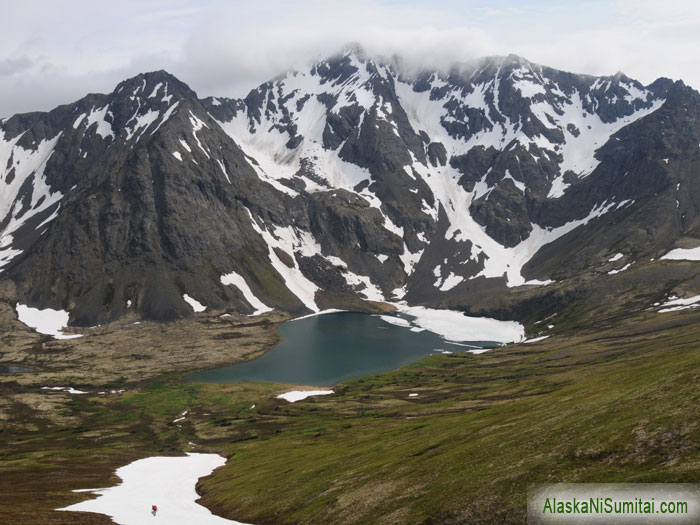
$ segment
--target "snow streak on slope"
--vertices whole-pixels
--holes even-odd
[[[285,145],[288,139],[278,129],[271,129],[264,133],[258,134],[249,130],[247,120],[243,115],[226,122],[216,121],[225,133],[226,132],[244,152],[251,161],[251,165],[256,171],[261,179],[267,182],[280,192],[291,195],[297,195],[296,191],[278,182],[278,178],[285,178],[294,174],[298,169],[298,164],[294,163],[291,151],[285,151]]]
[[[304,276],[293,253],[299,252],[305,256],[312,256],[321,252],[320,247],[309,233],[296,230],[291,226],[285,228],[275,227],[273,231],[261,228],[253,217],[252,213],[246,208],[254,230],[261,235],[268,247],[268,256],[272,265],[284,281],[286,286],[295,296],[299,298],[306,307],[314,312],[320,311],[314,300],[318,286]],[[289,255],[293,263],[293,267],[287,266],[278,256],[274,248],[283,251]]]
[[[444,125],[456,121],[454,116],[450,114],[451,110],[445,107],[448,102],[459,103],[464,107],[474,109],[486,115],[490,114],[490,108],[485,98],[485,92],[490,89],[496,89],[497,78],[491,84],[474,86],[474,92],[462,96],[462,88],[454,87],[452,98],[434,99],[431,90],[416,92],[412,83],[397,80],[395,84],[396,92],[412,127],[417,132],[425,132],[432,142],[441,142],[447,150],[448,157],[465,153],[475,146],[491,147],[502,149],[517,137],[517,128],[515,123],[509,122],[503,123],[497,122],[487,129],[480,130],[468,138],[455,136],[449,132]]]
[[[193,310],[197,313],[205,311],[207,307],[199,302],[198,301],[187,294],[183,294],[183,298],[190,306]]]
[[[110,123],[105,120],[106,115],[110,113],[108,105],[98,109],[93,108],[87,118],[87,130],[91,129],[93,125],[96,125],[95,129],[95,133],[100,135],[104,139],[109,137],[114,138],[114,134]],[[80,124],[76,121],[77,125],[73,125],[76,129]]]
[[[154,97],[161,91],[163,83],[158,82],[148,97],[144,97],[146,87],[138,86],[128,99],[135,109],[121,129],[113,130],[114,115],[109,104],[99,107],[94,107],[87,113],[80,114],[73,123],[73,129],[79,129],[84,125],[84,133],[94,133],[105,139],[110,139],[114,140],[116,136],[123,136],[125,141],[129,141],[135,138],[137,141],[144,136],[147,130],[151,129],[150,135],[154,135],[160,128],[175,113],[180,101],[170,104],[173,95],[164,96],[160,101]],[[168,86],[166,82],[164,88],[166,94]],[[163,111],[163,103],[167,105]],[[148,82],[144,78],[144,83]]]
[[[462,242],[470,241],[472,245],[471,259],[476,260],[481,253],[485,255],[484,268],[472,278],[483,276],[489,278],[506,277],[508,286],[518,286],[526,284],[549,284],[549,281],[525,281],[521,274],[522,268],[541,247],[557,239],[581,225],[585,225],[594,218],[599,217],[616,206],[616,203],[604,203],[594,208],[586,217],[571,221],[557,228],[543,228],[536,224],[532,224],[532,230],[529,237],[514,247],[508,248],[498,243],[485,232],[484,228],[475,221],[468,211],[477,191],[467,192],[457,184],[460,174],[450,167],[429,168],[419,163],[414,163],[413,167],[428,183],[436,199],[436,207],[441,206],[448,216],[450,225],[445,234],[446,239],[452,239]]]
[[[60,137],[60,131],[54,138],[41,141],[34,150],[25,149],[17,144],[22,135],[6,141],[4,132],[0,128],[0,223],[8,221],[0,233],[0,269],[21,252],[12,248],[13,234],[32,217],[59,202],[63,195],[59,192],[52,192],[45,180],[44,170],[48,161],[51,156]],[[38,227],[44,226],[56,216],[55,212]],[[30,185],[29,192],[21,193],[26,182]]]
[[[500,87],[499,70],[493,80],[473,86],[473,91],[464,95],[464,87],[448,84],[436,75],[432,76],[433,84],[442,87],[447,84],[451,89],[441,98],[436,98],[431,90],[416,92],[412,83],[396,81],[396,91],[414,129],[427,133],[431,140],[443,143],[448,151],[448,156],[464,154],[476,146],[501,150],[511,148],[514,141],[528,149],[531,144],[547,151],[554,158],[560,156],[559,170],[560,175],[554,180],[548,198],[560,197],[568,186],[563,180],[563,175],[569,170],[582,177],[591,173],[599,163],[594,153],[608,141],[615,132],[660,108],[664,100],[656,100],[648,107],[634,111],[629,115],[610,122],[604,122],[599,115],[584,108],[584,98],[578,90],[566,95],[556,83],[550,82],[544,87],[545,80],[537,77],[533,72],[521,67],[510,75],[513,85],[523,96],[529,99],[531,112],[544,127],[563,134],[563,142],[553,141],[540,134],[529,136],[525,131],[524,122],[514,121],[504,116],[498,104],[498,91]],[[454,121],[455,106],[465,111],[478,110],[488,124],[467,137],[461,137],[449,132],[445,126]],[[649,92],[634,88],[634,95],[628,102],[648,100]],[[489,91],[495,101],[490,105],[485,98]],[[493,120],[493,112],[500,114],[501,120]],[[544,96],[548,92],[556,96],[553,100]],[[534,160],[539,159],[532,153]]]
[[[279,111],[268,114],[266,110],[259,118],[241,110],[231,121],[219,123],[223,130],[234,139],[247,155],[257,161],[256,169],[261,177],[281,191],[293,195],[297,192],[278,183],[278,179],[289,179],[298,174],[304,160],[314,167],[315,174],[324,179],[330,187],[350,190],[370,176],[367,170],[341,160],[336,153],[343,145],[334,150],[323,149],[323,132],[326,125],[327,111],[337,113],[340,109],[349,105],[357,105],[366,111],[372,106],[374,96],[365,85],[369,78],[366,66],[353,58],[353,64],[359,71],[341,84],[331,85],[310,71],[290,73],[266,91],[266,103],[262,105],[263,110],[272,102],[279,105]],[[303,137],[301,144],[292,150],[287,146],[291,138],[288,132],[283,130],[290,124],[296,126],[296,134]],[[309,191],[327,189],[315,180],[299,174]],[[330,110],[319,100],[318,95],[334,97],[338,100]]]
[[[151,133],[151,135],[155,134],[158,130],[171,116],[179,105],[179,101],[177,101],[172,105],[164,112],[163,116],[158,125]]]
[[[302,272],[296,259],[295,254],[305,257],[311,257],[319,255],[340,268],[345,281],[367,299],[375,301],[383,301],[384,297],[380,289],[367,276],[359,275],[349,270],[346,263],[337,257],[323,255],[321,247],[310,232],[298,229],[292,226],[283,227],[277,226],[273,228],[262,229],[254,218],[249,210],[247,210],[253,227],[263,238],[268,245],[270,262],[284,280],[287,288],[303,302],[306,307],[315,312],[319,311],[314,298],[319,287],[309,280]],[[289,254],[294,264],[292,269],[280,260],[274,248]],[[258,301],[261,306],[256,306],[251,300],[256,299],[252,294],[250,300],[246,294],[246,299],[251,305],[259,310],[268,307]],[[227,281],[230,274],[221,277],[222,283],[226,277]],[[239,287],[244,294],[244,290]]]
[[[565,139],[559,150],[563,160],[560,164],[560,175],[553,181],[548,197],[553,198],[561,197],[568,186],[563,180],[564,174],[570,170],[580,177],[588,175],[597,167],[600,161],[595,158],[595,151],[609,141],[614,133],[635,121],[659,109],[665,100],[656,100],[650,108],[641,109],[626,117],[621,118],[611,123],[603,122],[597,114],[588,112],[583,107],[583,100],[579,92],[563,104],[552,106],[545,103],[537,103],[532,105],[532,110],[543,124],[554,123],[551,127],[557,127],[564,133]],[[551,143],[545,148],[554,151],[557,147]]]
[[[134,123],[132,127],[126,129],[127,133],[126,140],[129,140],[136,135],[137,141],[151,124],[158,120],[160,115],[159,111],[153,110],[149,110],[145,113],[140,115],[135,115],[133,118]]]
[[[225,285],[232,285],[238,288],[243,295],[245,299],[256,311],[252,315],[257,315],[273,310],[266,305],[255,296],[251,290],[244,277],[232,270],[230,273],[221,276],[220,279],[221,283]]]

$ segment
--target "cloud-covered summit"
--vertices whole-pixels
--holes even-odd
[[[282,71],[314,62],[350,41],[360,42],[369,53],[385,57],[400,55],[404,67],[440,69],[481,56],[515,54],[564,70],[607,76],[620,69],[645,84],[660,76],[679,78],[696,87],[700,86],[700,57],[690,52],[700,45],[700,5],[671,0],[660,6],[654,2],[621,0],[570,5],[538,1],[524,5],[518,2],[444,1],[437,6],[427,1],[363,0],[356,2],[301,0],[292,4],[281,0],[263,2],[210,0],[202,3],[190,0],[106,3],[75,0],[69,12],[56,2],[40,1],[3,5],[4,19],[8,21],[0,37],[0,116],[49,108],[78,99],[85,91],[106,92],[121,79],[149,70],[165,69],[177,75],[202,95],[239,96]]]

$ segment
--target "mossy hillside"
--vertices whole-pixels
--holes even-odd
[[[700,355],[697,329],[687,322],[690,316],[679,315],[674,319],[651,316],[634,320],[644,336],[610,330],[593,338],[515,347],[478,356],[464,355],[436,356],[398,371],[345,383],[334,396],[284,406],[286,421],[279,432],[230,445],[231,459],[225,468],[200,484],[206,504],[225,515],[257,523],[418,523],[444,520],[521,522],[524,518],[527,488],[533,483],[568,481],[700,482],[700,396],[698,392]],[[259,416],[273,418],[274,412]]]
[[[700,463],[699,403],[700,327],[693,311],[664,314],[644,313],[615,326],[567,337],[564,333],[537,344],[512,346],[476,356],[469,354],[437,355],[395,371],[353,380],[335,387],[335,394],[290,404],[274,396],[295,386],[258,383],[214,384],[182,383],[182,373],[167,374],[131,385],[124,394],[71,396],[64,393],[34,392],[31,383],[3,385],[3,401],[12,403],[0,428],[0,521],[4,523],[105,523],[102,517],[83,513],[65,514],[52,510],[92,496],[70,490],[113,485],[115,469],[141,457],[197,451],[222,453],[230,458],[226,466],[198,484],[204,503],[219,514],[250,523],[366,523],[519,522],[523,520],[527,489],[532,483],[547,481],[699,481]],[[44,408],[27,396],[41,396]]]

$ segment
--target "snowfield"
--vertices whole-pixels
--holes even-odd
[[[80,334],[66,335],[61,332],[68,324],[69,316],[68,312],[61,310],[46,309],[42,310],[25,306],[27,305],[17,304],[16,309],[19,321],[34,329],[38,332],[43,334],[50,335],[57,339],[72,339],[82,337]]]
[[[700,247],[690,249],[682,249],[680,248],[672,250],[665,255],[660,258],[663,260],[681,260],[700,261]]]
[[[413,317],[412,324],[437,334],[449,341],[494,341],[503,343],[520,342],[526,337],[523,325],[514,321],[501,321],[489,318],[481,318],[466,316],[462,312],[447,310],[432,309],[420,306],[411,307],[402,302],[394,304],[400,312]]]
[[[111,488],[80,490],[100,495],[96,499],[88,500],[57,510],[100,513],[109,516],[119,525],[135,525],[159,523],[171,525],[200,525],[221,524],[246,525],[239,522],[225,519],[212,514],[207,508],[196,503],[199,496],[195,490],[195,486],[199,478],[208,475],[216,468],[225,465],[226,459],[216,454],[202,454],[192,453],[182,457],[152,457],[139,460],[118,469],[116,473],[122,480],[121,484]],[[158,509],[156,516],[151,515],[151,505],[157,505]]]
[[[403,303],[392,303],[400,314],[410,317],[409,319],[392,315],[374,315],[387,323],[409,329],[414,332],[419,332],[425,330],[435,333],[444,339],[451,342],[474,341],[492,341],[503,343],[522,342],[525,338],[524,328],[520,323],[513,321],[502,321],[494,319],[468,316],[458,311],[428,308],[420,306],[409,306]]]

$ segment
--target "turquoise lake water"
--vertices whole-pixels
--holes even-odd
[[[310,317],[283,323],[278,328],[283,341],[260,357],[246,362],[193,374],[187,377],[188,381],[221,383],[225,382],[256,381],[321,386],[331,386],[348,379],[398,368],[438,352],[463,352],[471,349],[463,344],[481,348],[498,347],[500,343],[485,341],[469,341],[458,344],[449,343],[436,334],[428,331],[413,332],[407,327],[391,324],[376,316],[359,313],[341,312]]]

